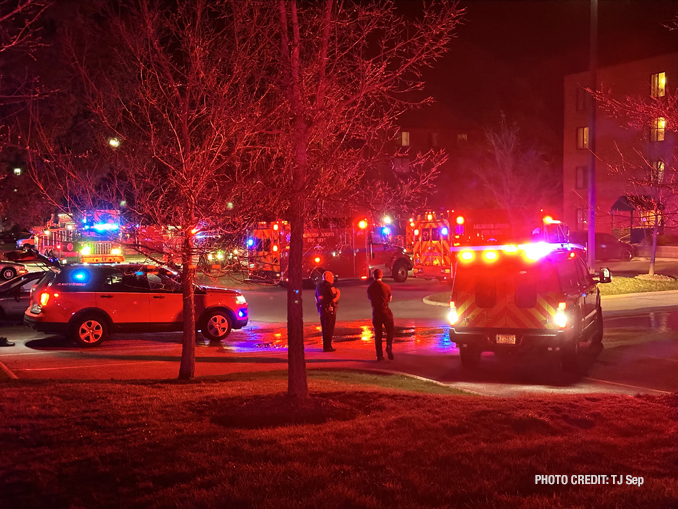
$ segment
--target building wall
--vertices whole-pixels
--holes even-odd
[[[633,164],[642,161],[639,153],[651,161],[662,158],[668,166],[672,161],[676,140],[675,134],[665,131],[665,141],[651,142],[649,128],[640,131],[621,126],[619,120],[612,118],[598,106],[596,128],[596,231],[612,232],[610,209],[617,199],[627,193],[640,194],[642,190],[634,189],[625,177],[611,169],[620,164],[622,157]],[[577,222],[577,209],[583,209],[586,216],[588,186],[577,188],[577,167],[589,165],[589,150],[577,148],[577,128],[588,127],[588,118],[591,99],[581,88],[589,86],[589,72],[565,76],[564,84],[563,194],[564,219],[570,226],[571,230],[583,229],[587,226]],[[610,90],[615,98],[620,99],[627,97],[647,97],[650,101],[651,75],[662,72],[666,73],[666,90],[672,90],[678,86],[678,52],[642,60],[598,69],[598,80],[604,90]],[[582,96],[587,98],[582,103]]]

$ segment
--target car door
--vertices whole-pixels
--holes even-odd
[[[597,290],[596,285],[592,278],[584,261],[576,257],[575,262],[577,270],[580,288],[583,300],[583,308],[586,327],[595,320],[595,316],[597,301]]]
[[[2,308],[7,318],[21,318],[30,304],[30,290],[34,287],[42,276],[28,275],[23,277],[9,288],[2,296]]]
[[[95,295],[96,306],[106,312],[111,318],[114,325],[130,330],[136,330],[143,329],[149,322],[149,286],[145,275],[141,272],[127,273],[118,270],[114,270],[106,274],[100,288]]]
[[[150,288],[149,298],[150,312],[150,322],[157,324],[162,325],[166,328],[181,328],[183,321],[183,294],[181,286],[176,280],[163,271],[149,272],[147,276]]]

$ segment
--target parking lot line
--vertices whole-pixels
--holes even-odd
[[[165,363],[169,362],[176,363],[176,361],[136,361],[138,362],[118,363],[99,364],[91,365],[86,365],[68,366],[60,367],[38,368],[26,368],[16,369],[17,372],[28,371],[38,371],[61,370],[75,369],[96,368],[101,368],[111,366],[134,365],[148,363],[156,363],[161,362]]]
[[[665,391],[657,389],[654,389],[646,387],[629,384],[615,382],[589,377],[585,377],[582,379],[603,383],[619,386],[631,388],[649,392],[656,392],[669,395],[674,393],[669,391]]]

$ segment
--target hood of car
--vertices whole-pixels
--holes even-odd
[[[202,289],[209,293],[216,293],[233,294],[237,294],[241,292],[239,292],[235,290],[228,289],[215,287],[205,286],[201,286]]]

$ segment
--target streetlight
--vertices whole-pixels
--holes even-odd
[[[13,171],[14,175],[16,175],[18,176],[22,174],[22,169],[18,167],[16,168],[14,168]]]
[[[121,143],[119,139],[120,138],[114,137],[108,139],[108,143],[111,148],[116,149],[120,146]]]

